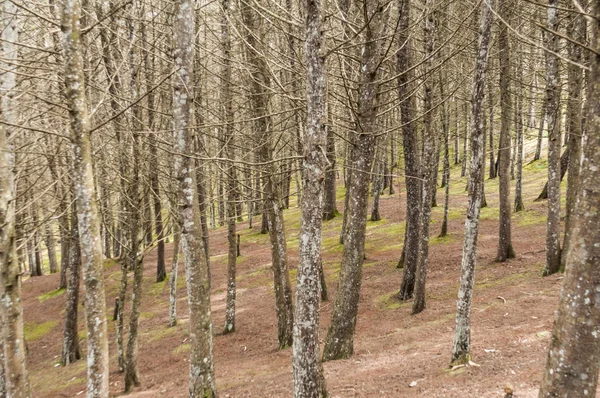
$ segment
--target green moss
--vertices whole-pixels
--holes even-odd
[[[148,290],[148,295],[155,297],[160,295],[166,290],[168,290],[169,282],[169,275],[167,275],[167,278],[162,282],[153,283]]]
[[[514,219],[517,220],[520,226],[528,226],[532,225],[545,224],[547,217],[539,212],[535,210],[525,210],[520,212],[514,213]]]
[[[152,319],[155,315],[154,313],[150,312],[140,312],[140,320]]]
[[[190,344],[188,343],[183,343],[176,347],[173,351],[176,354],[186,353],[190,351]]]
[[[488,278],[488,279],[476,282],[475,287],[477,289],[484,289],[497,286],[506,285],[513,285],[517,284],[534,277],[540,273],[536,271],[528,271],[523,273],[514,273],[502,278],[494,279]]]
[[[412,302],[408,301],[400,301],[398,298],[398,292],[395,291],[391,293],[385,294],[376,298],[375,301],[377,307],[383,310],[395,310],[404,307],[406,307]]]
[[[156,341],[171,335],[180,330],[177,326],[171,327],[167,327],[163,326],[157,330],[153,330],[149,333],[150,335],[149,341]]]
[[[66,289],[62,288],[60,288],[47,293],[41,295],[37,297],[37,298],[39,302],[43,302],[53,298],[58,297],[65,293]]]
[[[499,218],[499,208],[497,207],[485,207],[487,208],[482,208],[480,214],[480,219],[483,220],[498,220]]]
[[[87,333],[85,329],[78,331],[78,337],[80,341],[86,340],[87,338]]]
[[[536,161],[532,161],[528,163],[523,166],[524,171],[541,172],[547,170],[548,165],[547,158],[548,157],[542,157],[542,158]]]
[[[119,262],[117,259],[109,258],[111,259],[107,259],[103,260],[103,266],[106,270],[106,268],[110,268],[120,263]]]
[[[456,238],[451,234],[445,236],[444,237],[438,236],[435,237],[430,240],[430,245],[447,244],[456,242]]]
[[[34,341],[39,339],[50,333],[53,330],[57,323],[56,321],[47,321],[49,322],[39,323],[31,322],[25,323],[24,328],[24,336],[27,341]]]
[[[323,238],[322,243],[322,247],[323,251],[341,253],[343,250],[343,245],[339,243],[339,236],[337,235],[333,235],[335,236],[331,236]]]

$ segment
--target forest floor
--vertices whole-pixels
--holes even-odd
[[[472,355],[475,366],[449,370],[467,196],[465,178],[458,178],[459,168],[452,168],[448,237],[438,238],[443,212],[444,189],[438,189],[438,206],[433,211],[426,311],[411,316],[411,303],[395,299],[403,273],[396,265],[401,252],[405,225],[405,192],[381,196],[382,221],[367,223],[366,253],[355,342],[355,354],[348,360],[326,362],[324,366],[328,389],[332,397],[418,396],[423,397],[501,397],[507,384],[514,388],[516,397],[535,397],[545,362],[562,276],[541,277],[544,261],[546,202],[534,202],[546,179],[545,163],[541,161],[525,166],[524,199],[526,210],[513,215],[512,238],[517,257],[505,263],[494,263],[498,240],[498,179],[486,180],[487,208],[482,209],[476,278],[472,311]],[[276,322],[268,235],[261,235],[259,216],[250,230],[246,221],[238,223],[242,256],[238,258],[236,332],[230,335],[219,335],[224,323],[227,252],[226,227],[212,230],[210,237],[215,368],[219,395],[223,397],[290,397],[292,388],[291,349],[278,351]],[[182,266],[178,282],[178,326],[167,328],[169,298],[168,283],[155,283],[156,254],[152,252],[145,257],[145,275],[140,323],[139,362],[141,385],[129,397],[187,397],[188,369],[187,297]],[[86,359],[63,368],[59,365],[63,325],[65,293],[54,290],[58,285],[58,274],[27,279],[23,285],[25,328],[31,384],[35,397],[73,397],[85,394]],[[342,215],[323,224],[323,259],[330,299],[321,306],[321,342],[326,334],[337,286],[342,248],[338,241]],[[292,285],[295,284],[301,209],[293,207],[284,212]],[[120,274],[119,264],[108,259],[105,263],[107,309],[111,313],[118,290]],[[110,390],[115,396],[123,394],[124,381],[116,366],[115,322],[109,320],[111,360]],[[83,309],[80,305],[80,339],[85,352],[85,332]],[[338,188],[338,209],[342,210],[344,189]],[[170,269],[172,244],[167,244],[167,268]]]

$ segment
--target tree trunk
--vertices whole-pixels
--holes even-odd
[[[485,96],[485,86],[487,63],[493,18],[491,7],[493,7],[493,0],[488,3],[483,2],[481,6],[481,17],[479,33],[479,40],[473,85],[472,96],[471,152],[470,163],[469,194],[462,254],[460,283],[457,302],[456,325],[451,360],[453,364],[464,364],[470,362],[470,313],[477,260],[477,245],[479,221],[483,190],[483,180],[485,164],[485,132],[483,128]]]
[[[520,56],[518,60],[517,68],[516,72],[518,81],[516,83],[517,106],[516,107],[516,118],[515,122],[516,126],[516,141],[515,160],[512,167],[516,167],[516,177],[515,192],[514,213],[524,210],[523,197],[522,175],[523,173],[523,154],[524,134],[523,111],[523,67],[522,56]],[[520,48],[520,53],[522,53],[522,48]]]
[[[325,173],[325,185],[323,217],[324,220],[332,220],[338,213],[336,202],[336,160],[335,137],[333,131],[332,110],[327,108],[329,122],[325,128],[327,137],[326,154],[327,152],[327,170]]]
[[[489,105],[489,154],[490,158],[489,165],[489,178],[492,179],[497,177],[497,172],[495,156],[494,141],[494,104],[494,100],[493,93],[494,85],[488,83],[488,87],[489,91],[488,95]],[[490,64],[491,64],[493,60],[490,60]]]
[[[258,153],[260,160],[265,166],[263,170],[263,180],[264,202],[263,220],[267,220],[270,237],[274,283],[278,324],[278,334],[279,348],[283,349],[292,345],[293,333],[293,305],[288,266],[285,232],[283,221],[283,214],[280,208],[277,185],[275,179],[276,171],[275,164],[271,162],[272,158],[272,121],[269,112],[269,93],[270,81],[268,69],[263,52],[259,50],[264,48],[261,40],[264,34],[259,14],[244,0],[241,11],[244,24],[248,30],[246,36],[248,61],[251,73],[252,109],[255,115],[258,138]]]
[[[54,235],[50,222],[47,222],[45,226],[45,244],[46,244],[49,261],[49,265],[50,273],[52,274],[57,272],[58,268]]]
[[[568,164],[569,178],[567,182],[565,225],[565,230],[563,247],[561,259],[561,269],[564,269],[569,248],[570,236],[574,222],[573,215],[578,198],[577,193],[579,186],[580,165],[582,138],[583,131],[582,126],[582,98],[581,94],[582,88],[582,70],[577,66],[568,63],[569,91],[567,109],[569,132],[569,141],[568,145],[571,153]],[[577,41],[584,42],[586,37],[586,19],[581,16],[575,14],[571,14],[571,23],[568,24],[568,35]],[[573,43],[567,43],[568,51],[570,59],[579,64],[582,58],[582,51],[581,47]]]
[[[427,78],[424,83],[424,91],[423,142],[423,158],[421,164],[421,176],[423,183],[421,184],[422,200],[419,237],[419,257],[415,277],[414,299],[412,309],[412,314],[421,313],[425,308],[425,292],[428,263],[429,241],[429,234],[432,196],[433,194],[431,181],[434,175],[436,143],[437,136],[433,124],[433,103],[432,83]],[[425,57],[425,74],[430,73],[434,47],[435,27],[435,0],[426,0],[425,7],[427,14],[424,19],[424,35]],[[466,171],[466,162],[462,166]],[[464,152],[466,155],[466,146]]]
[[[178,186],[182,249],[186,273],[188,295],[190,339],[189,380],[189,397],[216,397],[216,390],[213,359],[212,325],[210,301],[209,270],[204,245],[193,160],[190,156],[194,148],[193,132],[190,128],[191,110],[193,99],[193,87],[194,45],[195,31],[194,4],[193,0],[176,0],[174,4],[173,37],[173,54],[175,73],[172,81],[173,89],[173,126],[175,141],[175,176],[178,182]]]
[[[17,256],[15,229],[16,214],[15,153],[13,145],[9,143],[9,138],[13,138],[18,130],[10,126],[0,125],[0,298],[0,316],[2,336],[0,349],[3,349],[0,367],[3,371],[2,376],[3,385],[0,389],[7,397],[26,398],[31,396],[26,365],[26,356],[23,326],[23,311],[21,299],[22,275]],[[1,107],[1,118],[8,123],[16,124],[16,117],[14,101],[15,97],[17,63],[8,60],[18,60],[18,47],[21,17],[18,6],[11,2],[3,2],[1,15],[2,20],[0,64],[0,86],[2,90]]]
[[[324,206],[323,196],[326,185],[326,173],[332,173],[335,185],[335,170],[331,170],[331,164],[325,151],[329,146],[329,139],[325,124],[325,71],[321,47],[323,32],[321,28],[321,0],[306,0],[304,7],[306,18],[306,37],[305,48],[307,56],[307,86],[306,131],[304,136],[302,173],[303,191],[301,206],[301,222],[298,271],[296,285],[296,299],[293,347],[293,377],[294,383],[293,398],[318,398],[327,396],[322,367],[319,356],[320,281],[322,233],[322,225]]]
[[[84,84],[80,34],[80,3],[76,0],[65,0],[63,4],[62,23],[65,68],[64,72],[67,104],[69,108],[75,164],[75,182],[77,197],[78,223],[85,290],[85,305],[87,336],[87,364],[88,368],[87,397],[108,397],[109,358],[107,333],[101,239],[98,215],[94,192],[90,135]]]
[[[62,359],[62,365],[65,366],[75,362],[81,358],[78,331],[78,315],[79,293],[80,278],[81,256],[81,251],[78,239],[77,210],[77,204],[72,204],[71,230],[69,260],[69,281],[66,293],[65,326],[63,336]]]
[[[403,267],[404,271],[399,296],[400,300],[407,300],[413,297],[415,277],[419,252],[419,239],[420,229],[419,220],[421,209],[421,183],[419,178],[420,162],[418,154],[418,138],[417,125],[414,119],[416,107],[416,97],[413,92],[413,84],[414,72],[412,62],[412,39],[409,34],[410,18],[410,0],[399,0],[399,9],[398,44],[399,48],[397,54],[398,92],[399,91],[401,119],[406,122],[402,123],[403,148],[404,154],[407,216],[406,217],[406,231],[403,249]],[[455,141],[455,150],[459,147]],[[459,137],[457,129],[455,137]]]
[[[236,245],[236,211],[235,202],[236,182],[234,165],[235,155],[235,143],[233,133],[233,125],[234,119],[232,103],[231,83],[231,43],[229,27],[231,16],[231,0],[222,0],[222,8],[223,12],[221,26],[222,73],[221,84],[222,119],[224,124],[223,129],[223,138],[225,142],[225,153],[230,162],[222,166],[227,176],[226,186],[227,190],[226,197],[227,204],[226,213],[228,232],[228,262],[227,291],[225,317],[224,334],[235,332],[236,271],[237,250]]]
[[[177,324],[176,306],[177,298],[176,294],[177,292],[177,284],[179,259],[180,241],[180,234],[179,230],[174,232],[173,253],[171,265],[171,271],[169,283],[169,326],[172,327]]]
[[[560,153],[561,142],[559,120],[560,114],[560,96],[558,62],[558,57],[546,51],[546,112],[548,131],[548,205],[546,247],[546,263],[543,275],[550,275],[560,270],[560,259],[561,255],[560,240]],[[548,0],[548,16],[547,23],[549,31],[554,32],[558,30],[558,13],[557,6],[558,0]],[[558,37],[551,33],[547,33],[545,46],[552,51],[558,52]]]
[[[354,142],[353,160],[351,164],[351,189],[352,199],[347,210],[349,214],[345,234],[338,292],[336,296],[331,322],[324,347],[323,360],[346,359],[352,355],[354,334],[357,317],[363,261],[370,175],[376,141],[379,80],[381,50],[383,46],[381,34],[386,22],[387,12],[374,1],[369,0],[362,3],[366,26],[362,51],[361,72],[358,97],[358,112]]]
[[[498,39],[500,78],[501,126],[499,144],[498,159],[499,165],[498,169],[499,179],[499,243],[496,261],[503,262],[510,258],[514,258],[515,254],[512,246],[511,233],[510,176],[509,171],[510,167],[511,149],[511,132],[510,134],[512,102],[510,87],[511,83],[511,72],[509,38],[507,29],[503,24],[500,29]],[[498,5],[500,17],[507,21],[509,20],[510,8],[513,3],[509,0],[499,0]]]
[[[383,149],[380,147],[374,163],[373,170],[373,179],[371,191],[373,198],[371,216],[371,221],[377,221],[381,220],[381,217],[379,211],[380,194],[382,189],[382,184],[384,177],[382,170],[382,163],[380,159],[379,159],[382,155]]]
[[[574,222],[567,255],[566,268],[548,356],[539,394],[539,398],[595,396],[600,363],[600,340],[596,337],[600,332],[600,309],[598,293],[600,246],[600,213],[597,208],[600,201],[600,141],[600,64],[597,56],[590,55],[590,71],[588,85],[589,123],[586,145],[583,146],[583,155],[578,193],[579,200],[573,214]],[[594,1],[591,8],[590,46],[596,53],[600,52],[600,2]]]

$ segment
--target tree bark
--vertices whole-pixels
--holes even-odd
[[[189,397],[216,397],[216,391],[213,358],[212,323],[211,316],[209,274],[204,246],[193,160],[190,156],[193,149],[193,132],[190,127],[191,109],[193,98],[193,78],[195,30],[194,5],[193,0],[176,0],[174,4],[173,37],[173,55],[176,73],[173,78],[173,125],[176,155],[175,160],[175,176],[178,182],[178,186],[182,249],[186,273],[190,321]]]
[[[413,120],[416,107],[416,99],[412,89],[414,77],[412,61],[412,44],[409,32],[410,20],[410,0],[399,0],[399,9],[398,44],[399,48],[397,56],[398,90],[400,102],[400,109],[402,122],[403,149],[405,169],[406,201],[407,214],[406,219],[406,232],[404,241],[403,254],[404,259],[403,264],[404,271],[399,296],[400,300],[407,300],[413,297],[415,277],[419,252],[419,239],[420,229],[419,220],[421,209],[421,183],[419,178],[420,162],[418,154],[418,139],[417,124]]]
[[[416,269],[414,299],[412,309],[413,315],[422,312],[425,308],[425,294],[429,246],[429,232],[433,191],[431,181],[434,175],[436,144],[437,135],[434,129],[432,120],[434,111],[433,106],[432,83],[427,78],[424,83],[424,91],[423,142],[423,156],[420,175],[422,179],[421,190],[422,197],[419,238],[419,258]],[[427,15],[424,19],[424,29],[425,61],[424,66],[426,74],[431,72],[431,59],[434,50],[435,24],[435,0],[426,0],[425,5]]]
[[[27,398],[31,395],[27,373],[23,326],[23,311],[21,299],[22,283],[22,275],[17,256],[15,232],[16,210],[15,157],[14,144],[9,141],[14,140],[17,129],[0,125],[0,299],[0,316],[2,336],[2,364],[2,389],[7,397]],[[1,16],[2,20],[0,68],[4,71],[0,74],[1,110],[2,120],[15,125],[16,118],[15,107],[17,64],[8,60],[18,60],[18,47],[21,17],[17,5],[11,2],[3,2]]]
[[[358,111],[350,175],[351,183],[350,191],[352,196],[347,211],[349,215],[345,233],[340,278],[331,321],[324,347],[323,361],[350,357],[353,352],[354,333],[356,324],[362,272],[370,175],[376,142],[379,78],[381,54],[383,40],[381,35],[386,23],[387,10],[378,4],[378,0],[366,0],[362,4],[366,25],[362,49],[361,72],[358,96]]]
[[[322,5],[320,0],[305,0],[304,7],[306,22],[306,35],[305,48],[307,56],[306,132],[304,136],[302,172],[303,192],[301,204],[301,222],[298,271],[296,285],[296,299],[293,347],[293,377],[294,383],[293,398],[318,398],[327,396],[322,367],[319,357],[320,280],[323,212],[324,208],[324,195],[326,174],[331,172],[331,166],[326,153],[329,142],[325,124],[325,76],[324,59],[321,52],[321,47],[323,32],[321,26],[321,13]]]
[[[560,269],[561,254],[560,241],[560,152],[561,145],[559,119],[560,115],[560,95],[558,67],[558,57],[546,51],[546,112],[548,131],[548,206],[546,240],[546,263],[543,275],[551,275]],[[549,31],[554,32],[558,30],[558,13],[557,6],[558,0],[548,0],[548,16],[547,23]],[[550,51],[558,52],[558,37],[552,33],[545,33],[546,41],[545,45]]]
[[[493,7],[493,0],[481,2],[481,19],[479,32],[478,47],[472,93],[471,155],[470,162],[469,194],[462,254],[460,283],[457,302],[456,325],[451,360],[453,364],[464,364],[470,362],[470,313],[477,260],[477,245],[479,221],[483,190],[483,180],[485,164],[485,131],[483,127],[485,116],[484,108],[485,100],[485,86],[487,63],[493,18],[491,7]]]
[[[98,212],[95,201],[88,116],[84,84],[80,34],[80,5],[78,0],[64,0],[61,27],[63,34],[63,50],[65,66],[64,72],[67,102],[69,109],[75,164],[75,184],[77,197],[78,223],[85,290],[85,305],[87,336],[87,364],[88,368],[87,397],[108,397],[109,360],[106,318],[101,239]]]
[[[581,94],[582,88],[582,70],[577,66],[568,64],[569,92],[567,108],[569,134],[569,141],[568,145],[571,153],[568,164],[569,178],[567,182],[565,225],[565,230],[563,248],[561,258],[561,269],[564,269],[569,248],[570,237],[574,221],[573,216],[577,201],[577,192],[579,188],[580,162],[582,147],[582,98]],[[569,36],[580,42],[584,42],[586,38],[586,34],[587,26],[585,17],[575,14],[571,14],[571,23],[568,24],[568,32]],[[573,43],[567,43],[568,51],[570,59],[579,64],[582,59],[582,51],[581,47]]]
[[[270,78],[264,55],[259,49],[264,48],[260,40],[264,35],[258,20],[259,16],[245,0],[241,4],[242,19],[247,30],[246,39],[247,44],[249,69],[251,74],[252,108],[255,116],[258,138],[258,154],[261,162],[266,165],[262,170],[263,180],[264,202],[263,219],[267,219],[271,245],[272,262],[278,324],[278,334],[279,348],[283,349],[292,345],[293,335],[293,305],[287,258],[286,240],[283,219],[283,214],[280,208],[277,185],[275,179],[276,172],[275,165],[272,161],[272,121],[269,112],[269,96]]]
[[[234,118],[232,104],[231,83],[231,43],[229,27],[231,16],[231,0],[222,0],[221,6],[223,11],[221,27],[221,39],[222,61],[223,66],[221,84],[222,119],[224,124],[223,129],[223,138],[225,142],[225,155],[231,161],[222,167],[227,176],[226,189],[226,200],[227,204],[226,213],[228,235],[228,260],[227,291],[225,317],[224,334],[235,332],[236,276],[236,261],[237,257],[236,238],[236,199],[235,195],[236,187],[235,169],[233,165],[235,146],[233,131]]]
[[[80,278],[81,256],[81,251],[78,239],[77,210],[77,205],[73,204],[72,206],[70,247],[69,258],[69,281],[66,293],[65,326],[63,336],[62,359],[62,365],[65,366],[75,362],[81,358],[78,331],[78,315],[79,293]]]
[[[545,370],[539,394],[539,398],[566,397],[581,398],[595,395],[600,364],[600,341],[597,337],[600,332],[600,301],[598,282],[600,278],[600,213],[597,208],[600,201],[600,119],[600,63],[597,56],[591,54],[588,92],[589,116],[588,120],[587,141],[583,148],[583,160],[581,165],[580,184],[577,193],[579,200],[573,215],[574,222],[571,233],[570,246],[567,256],[565,277],[563,283]],[[590,14],[594,17],[589,19],[591,36],[590,47],[600,53],[600,2],[593,0]]]
[[[498,40],[500,76],[501,126],[499,144],[498,159],[499,165],[498,169],[499,179],[499,242],[496,261],[503,262],[515,256],[511,238],[511,215],[510,192],[510,182],[511,132],[510,134],[512,102],[510,87],[511,81],[510,49],[509,42],[509,38],[506,26],[502,25],[499,32]],[[498,0],[499,15],[506,21],[509,21],[510,7],[513,3],[509,0]]]

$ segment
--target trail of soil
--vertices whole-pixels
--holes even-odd
[[[404,233],[404,195],[383,195],[381,202],[382,221],[368,224],[366,254],[355,343],[355,354],[351,359],[324,363],[328,389],[332,397],[418,396],[423,397],[501,397],[506,384],[514,387],[516,397],[536,397],[545,357],[562,275],[541,278],[544,259],[545,203],[531,203],[544,181],[538,179],[527,182],[527,212],[513,217],[513,240],[517,258],[502,264],[494,263],[497,240],[497,182],[486,183],[489,208],[484,209],[479,242],[477,275],[472,314],[473,361],[478,365],[448,371],[454,327],[454,317],[460,265],[466,200],[464,180],[453,181],[448,239],[435,238],[441,224],[442,207],[434,209],[427,291],[427,309],[420,315],[410,316],[411,304],[395,300],[403,272],[395,268],[401,250]],[[241,256],[239,260],[236,333],[214,337],[214,349],[217,386],[221,397],[291,397],[291,350],[278,351],[268,238],[258,233],[260,222],[255,217],[253,230],[249,230],[247,222],[238,223],[238,231],[242,232]],[[187,303],[183,271],[178,284],[178,327],[168,329],[168,284],[155,284],[155,252],[145,257],[145,281],[140,328],[139,361],[141,384],[130,397],[187,397],[188,366]],[[41,297],[58,286],[58,274],[28,279],[24,283],[24,312],[29,338],[28,363],[35,397],[64,397],[85,396],[85,359],[67,367],[56,366],[60,357],[64,310],[64,294],[40,302]],[[226,229],[211,231],[212,308],[215,333],[219,333],[224,323],[226,272]],[[321,337],[325,337],[335,295],[341,248],[337,242],[341,216],[324,224],[324,257],[330,300],[322,304]],[[289,257],[293,279],[297,262],[299,209],[286,210]],[[111,394],[122,395],[124,377],[116,371],[114,322],[109,321],[111,359]],[[119,265],[109,262],[105,269],[108,308],[110,314],[118,287]],[[168,243],[166,257],[170,263],[172,245]],[[80,330],[85,330],[81,308]],[[82,332],[82,347],[85,352],[85,336]],[[443,204],[441,189],[437,200]]]

